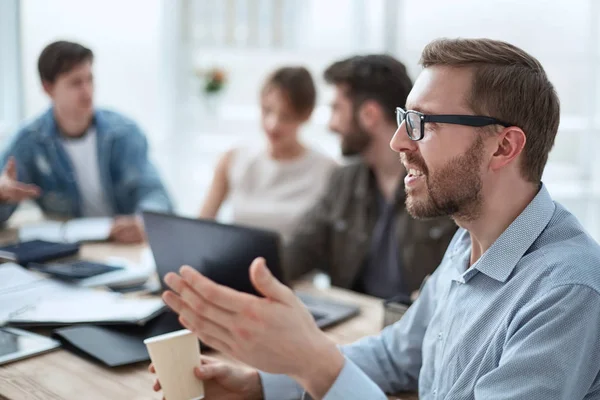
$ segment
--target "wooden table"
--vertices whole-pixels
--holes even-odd
[[[161,395],[152,391],[153,376],[147,371],[147,363],[119,368],[109,369],[100,364],[79,357],[65,350],[61,349],[56,351],[17,362],[0,367],[0,399],[22,400],[61,400],[72,399],[101,400],[108,399],[115,400],[160,399]],[[357,304],[362,308],[359,316],[327,330],[327,335],[340,344],[352,342],[362,337],[378,333],[382,324],[383,310],[380,300],[348,291],[334,288],[319,290],[308,282],[302,282],[295,287],[307,292]],[[123,257],[135,263],[140,262],[145,246],[124,246],[113,244],[89,244],[82,247],[81,256],[88,259],[102,260],[112,256]],[[0,242],[8,240],[15,235],[14,230],[4,230],[0,235]],[[416,399],[415,395],[400,395],[391,398],[412,399]]]

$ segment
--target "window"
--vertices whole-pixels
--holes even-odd
[[[543,178],[554,198],[573,212],[596,239],[600,239],[600,161],[596,155],[600,139],[600,3],[593,0],[575,0],[568,2],[551,2],[543,0],[532,0],[525,2],[514,0],[491,0],[484,2],[476,0],[465,0],[458,4],[442,0],[406,0],[401,3],[396,33],[400,40],[395,52],[410,68],[413,76],[417,75],[419,68],[417,64],[421,50],[430,41],[439,37],[486,37],[508,41],[522,48],[539,59],[557,90],[561,103],[561,122],[558,135]]]
[[[0,140],[7,136],[5,135],[17,125],[21,117],[21,91],[19,71],[20,58],[19,49],[19,0],[4,0],[0,2]]]
[[[335,60],[355,53],[390,52],[406,64],[413,79],[419,74],[418,58],[425,44],[438,37],[485,37],[504,40],[521,47],[539,59],[557,89],[561,102],[561,123],[558,135],[545,172],[544,181],[555,198],[573,212],[596,239],[600,239],[600,160],[596,155],[600,142],[600,2],[593,0],[578,0],[555,2],[544,0],[500,0],[451,2],[443,0],[184,0],[188,11],[183,13],[185,50],[190,59],[188,84],[180,88],[190,99],[187,116],[181,116],[202,135],[205,143],[215,143],[207,152],[219,152],[252,134],[259,136],[257,94],[265,74],[277,66],[294,63],[306,65],[318,80],[319,104],[313,115],[312,126],[307,131],[307,139],[326,144],[327,150],[335,155],[337,143],[334,137],[326,133],[327,105],[329,89],[320,79],[324,68]],[[223,66],[229,74],[230,80],[223,96],[221,112],[217,117],[202,114],[198,87],[192,69],[213,64]]]

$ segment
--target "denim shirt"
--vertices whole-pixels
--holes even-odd
[[[145,136],[133,121],[115,112],[97,109],[94,114],[94,123],[97,134],[98,159],[101,183],[114,213],[118,215],[128,215],[142,210],[171,211],[173,207],[170,199],[156,169],[148,158],[148,144]],[[1,158],[1,164],[3,169],[11,155],[16,159],[18,181],[38,185],[42,192],[36,202],[45,214],[63,218],[73,218],[82,216],[81,198],[73,166],[69,157],[61,144],[59,131],[52,107],[43,114],[20,129],[6,145]],[[7,221],[18,205],[4,203],[0,208],[0,221]]]

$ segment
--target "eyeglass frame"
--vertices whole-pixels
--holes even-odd
[[[405,122],[407,134],[411,140],[416,141],[423,139],[424,133],[425,123],[429,122],[436,123],[443,123],[476,127],[482,127],[492,125],[500,125],[506,127],[514,126],[513,125],[488,116],[469,115],[447,114],[433,115],[425,114],[421,112],[413,110],[405,110],[401,107],[396,107],[396,119],[399,128],[403,122]],[[418,115],[420,123],[420,137],[414,138],[410,131],[414,131],[414,128],[407,117],[410,114]],[[398,117],[401,113],[403,114],[403,118]]]

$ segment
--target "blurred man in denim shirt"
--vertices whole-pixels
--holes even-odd
[[[94,108],[93,101],[94,86],[92,70],[93,54],[91,50],[77,43],[58,41],[47,46],[39,57],[38,68],[43,88],[52,101],[51,108],[18,131],[3,152],[1,161],[3,169],[0,179],[0,221],[8,220],[20,201],[34,199],[46,215],[62,218],[89,217],[115,217],[110,237],[117,242],[134,243],[144,240],[143,227],[135,213],[142,210],[170,211],[172,203],[155,168],[148,158],[148,144],[145,136],[133,121],[115,112]]]

